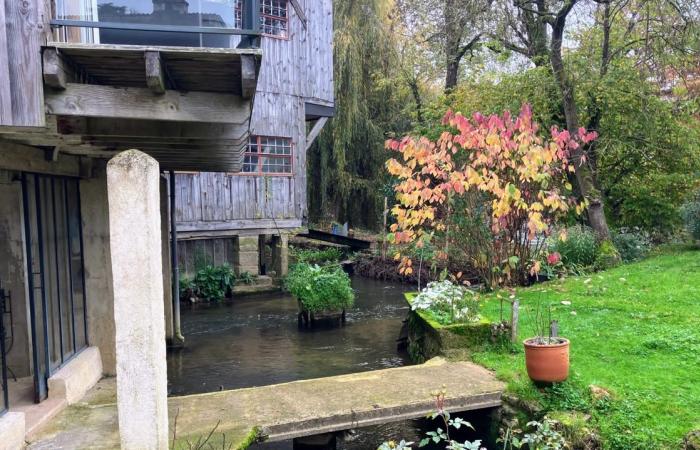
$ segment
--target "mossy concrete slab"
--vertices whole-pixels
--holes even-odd
[[[206,435],[216,426],[216,434],[226,433],[227,442],[234,443],[234,448],[249,438],[251,430],[257,427],[267,440],[281,440],[414,418],[422,417],[436,409],[431,392],[444,388],[447,392],[445,404],[449,411],[463,411],[500,406],[504,385],[496,380],[492,373],[481,367],[467,362],[448,362],[439,357],[421,365],[382,370],[260,387],[169,398],[170,427],[177,421],[177,435],[184,440],[196,440],[197,436]],[[118,447],[116,406],[106,400],[109,387],[102,382],[101,393],[91,393],[83,404],[70,408],[60,415],[49,428],[39,433],[29,448],[114,448]]]

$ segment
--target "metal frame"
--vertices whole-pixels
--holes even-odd
[[[5,304],[6,300],[5,291],[0,284],[0,357],[2,361],[0,362],[2,387],[3,392],[2,405],[0,408],[0,416],[4,415],[9,408],[8,377],[7,357],[5,343],[5,328],[4,324],[5,310]]]
[[[171,25],[138,24],[132,23],[89,21],[81,20],[53,19],[49,22],[52,27],[74,27],[123,30],[151,31],[158,32],[174,32],[183,33],[206,34],[246,35],[251,36],[259,36],[261,33],[252,29],[238,28],[209,27]]]
[[[294,166],[295,144],[290,137],[259,135],[255,135],[249,137],[249,142],[246,146],[246,151],[244,152],[244,156],[254,156],[258,157],[258,161],[256,171],[252,172],[244,172],[242,168],[240,172],[235,173],[235,175],[252,176],[263,176],[286,177],[294,176]],[[264,153],[259,151],[262,149],[261,138],[282,139],[289,141],[290,153],[289,155],[282,154]],[[263,172],[263,157],[278,157],[288,159],[290,163],[290,172]],[[258,151],[254,152],[249,151],[252,143]],[[246,164],[243,162],[242,166]]]
[[[107,22],[84,20],[54,19],[50,21],[51,27],[72,27],[106,29],[185,33],[208,34],[241,35],[240,48],[258,48],[260,44],[260,0],[242,0],[244,4],[242,15],[242,28],[169,25],[144,24],[115,22]]]
[[[80,190],[78,178],[62,176],[26,173],[22,172],[22,191],[28,276],[29,298],[29,309],[31,321],[32,356],[35,384],[35,402],[39,402],[48,396],[47,380],[57,370],[64,366],[89,345],[87,329],[87,296],[85,290],[84,263],[84,250],[82,230],[82,216],[80,208]],[[48,302],[46,288],[47,267],[44,258],[45,251],[44,232],[44,218],[42,212],[41,180],[51,181],[46,185],[50,189],[51,203],[49,212],[53,219],[54,252],[55,264],[58,319],[59,361],[53,365],[51,361],[51,346],[55,337],[49,330],[50,318],[48,314]],[[84,343],[78,348],[74,302],[74,290],[71,228],[70,223],[69,182],[75,183],[78,212],[77,220],[80,248],[80,255],[83,272],[81,278],[83,302],[83,315]],[[69,291],[70,319],[72,326],[72,347],[69,353],[64,347],[63,324],[62,297],[60,285],[60,268],[59,247],[63,244],[67,245],[67,279],[70,287]],[[57,238],[57,202],[61,202],[65,207],[63,222],[67,239],[61,243]],[[36,243],[38,248],[39,272],[33,273],[34,262],[32,225],[29,209],[34,208],[36,219]],[[42,315],[38,317],[36,306],[37,297],[36,292],[39,288],[41,295]],[[33,205],[29,196],[28,177],[33,177],[34,196]],[[44,348],[44,368],[39,361],[39,347],[42,343]],[[63,198],[57,198],[56,186],[57,182],[63,185]],[[38,326],[43,328],[43,343],[37,342]],[[35,286],[35,275],[40,276],[40,286]]]

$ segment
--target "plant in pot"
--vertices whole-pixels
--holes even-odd
[[[535,306],[533,318],[535,329],[535,336],[524,340],[525,359],[528,376],[535,382],[562,382],[568,378],[569,368],[569,340],[558,336],[558,322],[551,319],[551,305],[544,310],[539,301]]]
[[[305,263],[298,263],[291,268],[289,274],[285,280],[285,288],[297,299],[299,307],[299,323],[309,325],[317,318],[334,317],[344,321],[346,310],[354,305],[354,292],[351,286],[349,277],[339,265],[324,266],[312,265]]]

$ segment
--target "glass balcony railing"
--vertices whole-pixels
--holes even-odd
[[[256,46],[257,38],[260,34],[260,0],[56,0],[56,17],[51,23],[57,30],[60,41],[111,44],[165,46],[209,47],[228,48],[234,46]]]

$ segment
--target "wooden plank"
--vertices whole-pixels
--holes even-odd
[[[241,55],[241,96],[245,99],[249,99],[254,96],[257,86],[257,64],[254,55]]]
[[[74,43],[53,42],[45,47],[54,47],[60,49],[68,54],[99,55],[109,55],[116,52],[130,54],[141,54],[145,51],[154,51],[163,53],[166,57],[173,56],[182,55],[194,58],[209,56],[214,59],[234,55],[234,56],[247,54],[261,57],[262,53],[261,49],[249,48],[225,48],[203,47],[150,46],[134,45],[110,44]]]
[[[239,220],[212,222],[208,221],[178,222],[178,239],[194,232],[220,232],[250,229],[274,229],[276,228],[293,229],[301,227],[301,219],[281,219],[277,220],[269,219],[237,219]]]
[[[38,0],[21,1],[11,0],[5,2],[5,23],[10,92],[12,106],[13,124],[17,126],[40,126],[44,124],[43,89],[40,48],[43,37],[43,30],[49,30],[47,22],[51,14],[45,14],[42,3]]]
[[[12,106],[12,100],[10,88],[10,79],[9,64],[7,48],[7,32],[4,1],[0,0],[0,125],[13,125]]]
[[[65,91],[55,92],[47,92],[45,98],[47,109],[50,114],[70,116],[100,117],[171,121],[195,122],[232,123],[242,124],[249,120],[251,103],[231,94],[195,92],[184,93],[168,90],[163,95],[154,97],[149,89],[139,88],[125,88],[95,85],[67,83]]]
[[[306,146],[305,148],[307,152],[326,124],[329,118],[326,117],[322,117],[317,119],[309,133],[306,139]]]
[[[45,151],[37,148],[0,140],[0,168],[10,170],[22,171],[78,177],[81,176],[79,158],[74,156],[64,155],[60,155],[55,162],[47,160]]]
[[[152,51],[144,51],[145,66],[146,84],[153,93],[157,95],[165,94],[166,88],[163,69],[160,54],[160,52]]]

